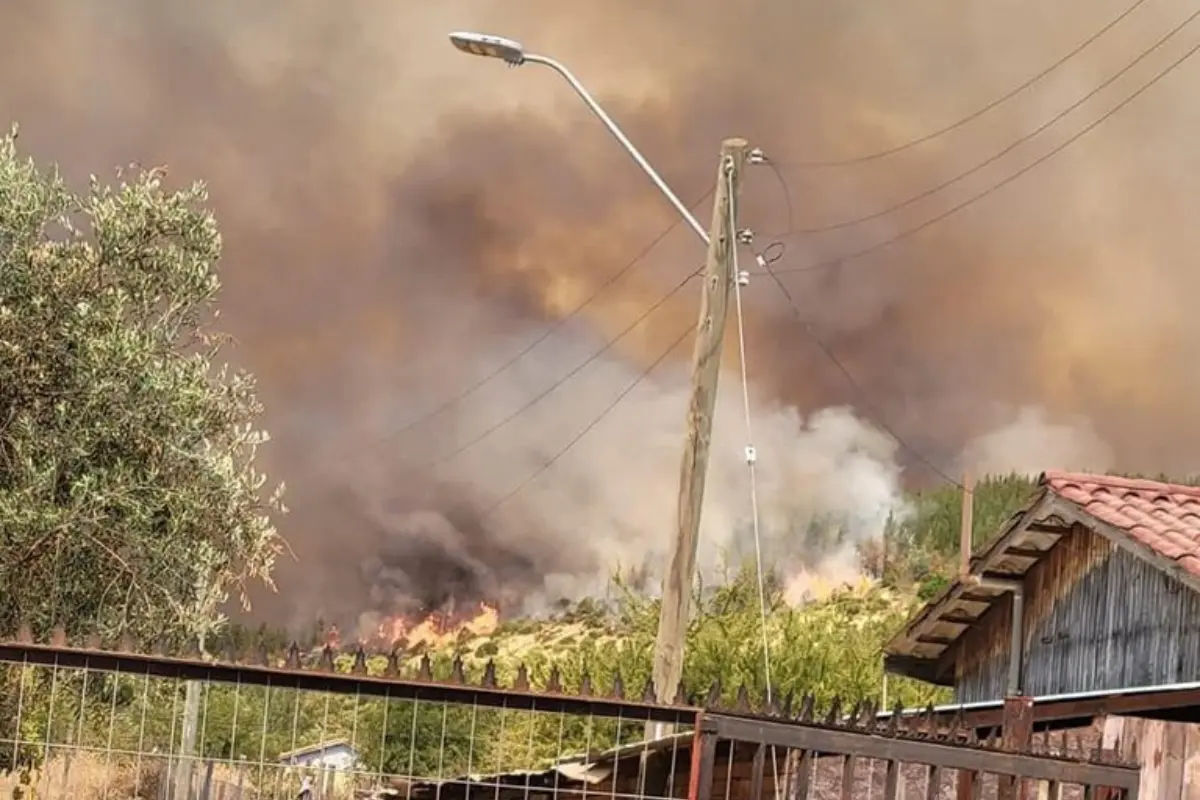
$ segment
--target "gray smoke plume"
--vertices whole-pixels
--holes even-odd
[[[222,318],[240,343],[232,357],[259,375],[274,437],[268,467],[293,490],[283,528],[300,560],[280,568],[280,596],[259,606],[274,617],[361,611],[361,606],[435,602],[446,584],[517,596],[522,605],[595,588],[613,562],[656,561],[669,536],[682,433],[684,347],[578,446],[491,517],[486,512],[582,428],[624,380],[652,363],[695,318],[695,286],[681,292],[577,379],[457,459],[429,467],[572,368],[700,264],[700,246],[681,228],[513,369],[463,403],[397,437],[391,434],[462,391],[585,300],[676,217],[555,75],[459,55],[444,39],[449,29],[475,28],[511,35],[569,62],[686,199],[698,200],[713,184],[719,140],[737,134],[768,150],[791,188],[792,220],[775,177],[761,167],[748,172],[741,215],[765,246],[773,232],[871,215],[978,165],[1124,66],[1187,13],[1182,0],[1148,4],[1028,92],[950,133],[892,156],[844,166],[806,169],[799,162],[856,157],[912,140],[974,112],[1054,61],[1118,14],[1126,0],[1071,5],[915,2],[899,4],[582,0],[564,8],[547,0],[458,0],[420,5],[368,0],[324,2],[9,0],[0,10],[0,98],[36,156],[59,162],[73,180],[121,163],[169,164],[174,177],[209,181],[227,244]],[[1196,152],[1185,116],[1194,105],[1194,69],[1188,64],[1050,162],[957,214],[840,268],[783,274],[803,317],[858,379],[853,389],[815,346],[767,279],[748,288],[748,331],[766,515],[777,555],[815,561],[793,535],[806,519],[847,513],[865,532],[895,500],[901,467],[910,483],[937,479],[907,452],[894,452],[864,418],[879,415],[941,469],[962,462],[965,445],[1006,424],[994,409],[1036,407],[1052,421],[1083,419],[1123,470],[1193,471],[1200,325],[1192,307],[1200,272],[1190,267],[1200,230],[1179,213],[1196,205]],[[782,270],[860,250],[934,219],[957,201],[995,184],[1101,114],[1181,50],[1176,42],[1051,130],[943,192],[861,225],[787,238]],[[743,441],[733,400],[723,394],[705,543],[705,561],[746,548]],[[1021,448],[991,447],[1025,466],[1054,458],[1035,437],[1020,435]]]
[[[346,574],[319,571],[330,584],[309,595],[321,607],[297,607],[301,619],[319,614],[338,619],[365,606],[395,613],[439,606],[451,599],[496,601],[506,613],[540,613],[562,599],[605,595],[614,568],[634,571],[654,590],[672,538],[688,386],[685,363],[667,363],[648,374],[622,357],[601,356],[522,415],[512,415],[603,346],[602,338],[583,330],[546,340],[531,357],[516,364],[434,425],[422,429],[429,446],[414,453],[401,448],[358,461],[345,476],[345,512],[363,515],[353,528],[375,532],[359,561],[345,558]],[[846,548],[879,534],[888,515],[903,505],[894,443],[843,408],[828,408],[805,419],[792,407],[757,400],[752,416],[760,482],[758,486],[765,562],[785,569],[806,563],[817,554],[798,547],[814,529],[838,528],[839,537],[822,540],[822,547]],[[699,559],[706,580],[754,555],[742,396],[735,370],[730,371],[718,400]],[[527,330],[475,354],[473,374],[483,374],[535,332]],[[439,354],[408,362],[416,385],[438,369]],[[631,392],[572,448],[563,449],[629,385]],[[353,586],[355,565],[368,600],[338,587]],[[491,434],[453,458],[445,458],[487,430]],[[331,550],[345,548],[343,540],[330,538]],[[347,607],[330,606],[340,595]]]

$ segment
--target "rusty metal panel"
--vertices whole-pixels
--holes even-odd
[[[705,724],[722,740],[759,743],[832,756],[937,767],[985,776],[1010,776],[1041,781],[1061,781],[1084,786],[1129,789],[1137,786],[1139,772],[1135,767],[1088,759],[1088,754],[1063,752],[1036,754],[1005,749],[993,742],[973,744],[957,740],[947,732],[929,739],[922,725],[913,730],[879,729],[868,723],[833,726],[822,724],[799,725],[783,720],[737,717],[711,713],[705,715]]]
[[[397,700],[405,699],[512,709],[551,711],[676,724],[692,725],[701,709],[690,704],[655,704],[650,685],[638,697],[626,698],[621,677],[615,675],[611,691],[596,692],[585,674],[577,691],[565,693],[557,668],[553,668],[543,690],[531,689],[527,668],[520,666],[514,686],[507,688],[498,685],[493,664],[489,663],[476,683],[467,678],[461,658],[455,660],[448,680],[434,679],[428,657],[423,657],[414,674],[403,675],[393,655],[384,674],[367,674],[368,653],[358,649],[347,667],[341,665],[328,647],[314,666],[303,665],[294,649],[277,658],[264,653],[256,657],[258,664],[74,647],[64,644],[41,644],[24,641],[0,642],[0,663],[169,679],[202,681],[240,686],[258,686]]]

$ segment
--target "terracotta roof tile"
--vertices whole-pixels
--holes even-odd
[[[1089,515],[1118,529],[1195,576],[1200,577],[1200,488],[1140,479],[1051,471],[1042,475],[1042,483],[1059,496],[1078,505]]]

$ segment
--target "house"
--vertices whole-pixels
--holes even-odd
[[[1011,517],[994,538],[971,555],[969,574],[958,578],[923,609],[884,647],[887,671],[954,688],[957,703],[980,703],[1014,695],[1055,696],[1174,685],[1200,681],[1200,488],[1146,480],[1049,471],[1040,477],[1036,494],[1026,506]]]
[[[358,753],[348,740],[337,739],[296,749],[279,755],[278,762],[285,766],[306,769],[337,771],[346,771],[354,769],[358,762]]]

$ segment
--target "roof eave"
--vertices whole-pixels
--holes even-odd
[[[955,682],[941,669],[940,660],[925,659],[904,655],[889,655],[884,656],[884,670],[889,673],[940,686],[952,687]]]
[[[922,607],[908,624],[885,645],[885,669],[910,677],[919,677],[913,672],[919,672],[924,676],[917,679],[941,685],[951,685],[950,680],[943,674],[949,661],[945,656],[957,643],[950,645],[936,657],[916,656],[913,651],[924,629],[934,626],[947,608],[973,587],[964,582],[961,576],[957,577],[935,598]],[[1049,487],[1043,485],[1025,507],[1011,516],[999,534],[973,552],[970,562],[972,574],[983,574],[995,562],[1001,559],[1007,546],[1048,510],[1058,496]],[[892,659],[896,665],[907,664],[908,668],[891,670],[886,665]]]

